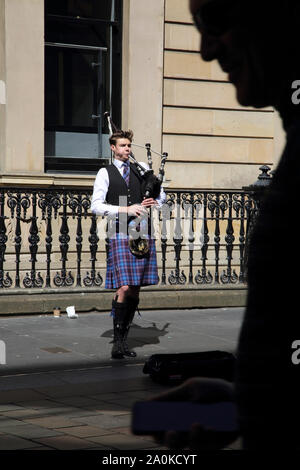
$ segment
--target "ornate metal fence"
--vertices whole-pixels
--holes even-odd
[[[105,274],[107,247],[105,221],[90,212],[92,189],[57,189],[1,188],[0,193],[0,287],[4,289],[79,287],[102,287]],[[160,284],[181,286],[194,284],[199,286],[220,285],[230,285],[245,282],[244,265],[244,253],[247,225],[250,213],[255,207],[256,203],[247,191],[167,191],[167,203],[158,211],[154,210],[154,223],[159,265]]]
[[[244,264],[244,251],[249,218],[250,214],[256,203],[248,193],[242,192],[196,191],[177,191],[168,193],[167,205],[170,209],[170,217],[165,217],[162,210],[161,218],[162,284],[176,284],[180,285],[191,284],[202,285],[221,284],[226,285],[240,283],[245,283]],[[166,259],[167,248],[174,253],[175,269],[171,270],[170,276],[166,277]],[[173,244],[170,243],[171,237],[166,227],[169,218],[174,219]],[[182,260],[182,254],[185,250],[186,254],[185,271],[181,268]]]

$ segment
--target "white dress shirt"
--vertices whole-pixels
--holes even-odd
[[[99,171],[96,176],[93,192],[91,207],[91,211],[95,214],[101,216],[110,216],[117,215],[119,211],[120,206],[107,204],[106,201],[106,196],[108,191],[109,183],[109,178],[107,170],[104,166]],[[166,195],[162,187],[161,189],[160,194],[156,200],[159,208],[164,203],[166,199]],[[123,178],[124,167],[122,167],[123,161],[113,159],[113,163],[119,171]],[[149,169],[148,165],[143,162],[139,162],[145,169]]]

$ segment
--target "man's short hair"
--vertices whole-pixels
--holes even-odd
[[[133,132],[130,130],[125,131],[121,130],[118,131],[113,133],[110,138],[109,141],[110,145],[116,145],[118,139],[121,139],[125,138],[132,142],[133,138]]]

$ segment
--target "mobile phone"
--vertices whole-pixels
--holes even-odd
[[[137,402],[133,405],[131,427],[133,434],[142,435],[171,430],[178,431],[189,431],[193,423],[197,423],[210,430],[228,432],[234,432],[238,430],[238,426],[237,409],[235,403],[231,402],[201,403],[179,401],[175,402],[161,401],[145,401],[143,402]]]

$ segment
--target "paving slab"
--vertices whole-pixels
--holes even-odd
[[[38,442],[49,447],[59,450],[72,450],[76,449],[79,450],[95,448],[98,444],[93,442],[83,439],[69,435],[63,435],[65,436],[53,437],[49,437],[36,439],[36,442]]]
[[[77,422],[71,419],[66,418],[62,416],[45,416],[47,417],[37,418],[26,418],[25,417],[24,422],[50,429],[56,429],[68,427],[77,426],[81,422]]]
[[[36,447],[37,444],[27,439],[24,439],[20,437],[16,436],[2,435],[0,441],[0,450],[22,450]]]
[[[14,435],[20,437],[31,439],[43,437],[49,437],[61,435],[64,433],[51,429],[39,426],[23,423],[21,424],[16,426],[12,425],[6,426],[5,431],[6,435]]]
[[[90,437],[89,440],[95,443],[101,444],[107,448],[119,450],[129,450],[133,448],[133,445],[136,450],[143,449],[153,449],[157,447],[154,441],[150,440],[142,439],[138,439],[134,436],[130,436],[122,434],[113,434],[113,435],[94,437]]]
[[[59,428],[60,432],[65,433],[72,436],[84,438],[94,437],[107,435],[112,434],[111,430],[104,429],[100,427],[96,426],[84,425],[79,425],[81,426],[76,426],[65,428]]]
[[[93,425],[97,425],[105,429],[109,429],[110,430],[116,427],[125,427],[130,426],[131,420],[131,413],[129,412],[123,415],[115,414],[99,414],[92,416],[83,417],[79,417],[77,420],[78,423]]]

